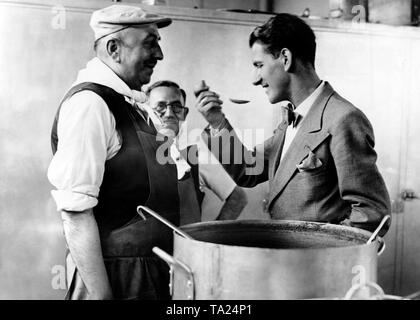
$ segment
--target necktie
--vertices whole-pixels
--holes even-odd
[[[281,107],[282,109],[283,121],[290,125],[292,124],[294,129],[296,127],[302,118],[302,117],[299,113],[295,112],[294,111],[294,106],[290,103],[288,103],[287,106],[283,106]]]

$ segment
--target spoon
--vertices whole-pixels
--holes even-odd
[[[230,101],[236,104],[246,104],[250,102],[249,100],[245,100],[239,99],[229,98]]]
[[[194,93],[196,97],[203,91],[208,90],[209,88],[206,84],[204,80],[201,80],[199,84],[194,88]],[[249,100],[230,98],[229,99],[232,103],[239,104],[245,104],[250,102]]]

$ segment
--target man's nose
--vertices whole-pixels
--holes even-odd
[[[259,85],[263,84],[262,83],[262,79],[259,73],[257,72],[255,72],[253,78],[252,84],[256,86]]]
[[[155,51],[155,58],[158,60],[163,60],[164,57],[163,52],[160,46],[161,45],[158,45]]]
[[[163,117],[167,119],[169,118],[173,118],[177,119],[176,115],[175,114],[170,106],[167,106],[165,111],[163,115]]]

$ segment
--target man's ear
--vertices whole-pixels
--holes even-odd
[[[284,67],[285,72],[287,72],[291,70],[293,62],[293,57],[292,53],[289,49],[285,48],[283,48],[278,55],[278,58],[281,59],[282,63]]]
[[[108,40],[106,44],[106,50],[108,54],[112,59],[113,60],[118,63],[121,61],[120,54],[120,48],[121,50],[120,41],[117,39],[113,38],[109,40]]]

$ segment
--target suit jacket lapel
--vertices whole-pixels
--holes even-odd
[[[301,126],[286,153],[272,179],[270,179],[270,184],[269,207],[272,202],[283,190],[294,174],[298,170],[296,166],[298,164],[308,155],[308,148],[312,150],[330,134],[328,132],[322,131],[322,116],[329,99],[334,92],[333,88],[329,84],[328,82],[325,82],[325,86],[320,95],[316,100],[306,116],[303,120]],[[283,137],[276,156],[275,161],[278,161],[280,157],[284,142],[285,132],[285,128],[283,132]]]
[[[288,126],[288,124],[284,121],[282,121],[282,122],[278,127],[275,132],[275,146],[272,152],[272,157],[270,157],[269,162],[269,181],[272,182],[274,175],[279,163],[284,143],[286,130]]]

